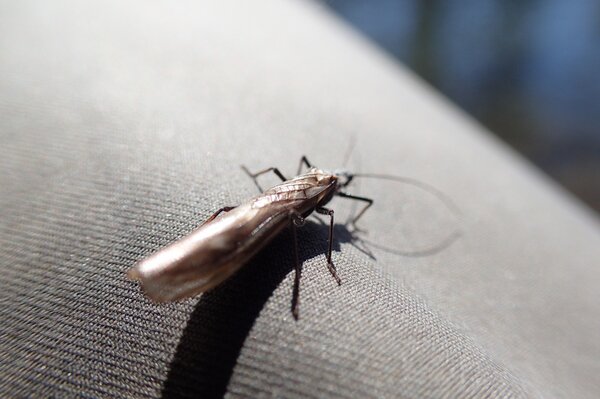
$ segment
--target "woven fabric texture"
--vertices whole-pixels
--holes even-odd
[[[593,398],[600,396],[600,268],[600,230],[596,217],[404,70],[318,6],[307,2],[84,2],[63,0],[52,2],[0,2],[0,397],[226,397]],[[352,234],[345,223],[358,205],[340,198],[330,204],[336,212],[334,260],[344,283],[338,287],[326,269],[327,218],[312,218],[298,234],[303,267],[299,322],[290,315],[293,269],[291,233],[284,232],[230,280],[210,293],[180,303],[156,305],[144,298],[136,284],[125,279],[125,272],[138,260],[187,233],[219,207],[238,204],[256,193],[256,187],[238,167],[242,163],[255,170],[276,165],[292,176],[303,153],[317,166],[408,176],[435,187],[435,191],[393,181],[358,179],[350,191],[377,200],[360,223],[367,233]],[[439,191],[452,200],[458,212],[434,194]],[[261,181],[265,186],[277,181],[267,175]]]

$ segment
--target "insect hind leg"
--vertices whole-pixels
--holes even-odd
[[[228,206],[221,208],[214,213],[200,225],[202,226],[211,222],[220,214],[223,212],[228,212],[236,208],[238,206]]]
[[[282,181],[284,181],[288,180],[279,170],[278,168],[274,167],[267,168],[258,172],[254,173],[250,172],[244,165],[241,165],[242,170],[253,180],[255,184],[258,188],[260,192],[264,192],[257,180],[257,177],[266,173],[271,172],[275,173]]]

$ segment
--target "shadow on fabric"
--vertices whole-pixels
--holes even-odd
[[[221,397],[225,394],[228,384],[242,347],[258,315],[274,291],[294,268],[292,233],[286,230],[230,279],[210,292],[203,294],[191,315],[177,348],[166,380],[163,386],[162,394],[163,398],[194,398]],[[326,262],[324,255],[327,249],[328,225],[307,221],[306,225],[298,231],[300,262],[319,256]],[[351,233],[342,225],[336,225],[333,251],[340,252],[340,242],[351,241]],[[290,298],[290,317],[291,315],[291,296]]]

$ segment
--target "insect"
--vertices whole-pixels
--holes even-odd
[[[128,277],[133,280],[139,280],[146,295],[157,302],[170,302],[194,296],[216,287],[232,275],[287,226],[291,226],[294,244],[295,274],[292,303],[292,315],[298,320],[301,265],[299,259],[296,229],[304,224],[305,219],[314,211],[329,216],[329,231],[327,257],[327,265],[330,273],[339,285],[341,282],[332,259],[332,247],[334,227],[334,211],[324,206],[335,196],[365,202],[364,206],[352,221],[353,226],[373,203],[372,199],[346,194],[344,190],[356,175],[345,172],[328,172],[314,167],[304,155],[300,161],[297,176],[289,180],[276,168],[272,167],[253,173],[242,167],[258,186],[257,177],[273,171],[283,182],[238,206],[227,206],[218,210],[193,232],[141,261],[129,270]],[[304,164],[308,169],[305,173],[300,174]]]

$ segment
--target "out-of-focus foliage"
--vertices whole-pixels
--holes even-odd
[[[552,176],[600,211],[600,1],[593,0],[325,0],[325,4],[414,70]]]

